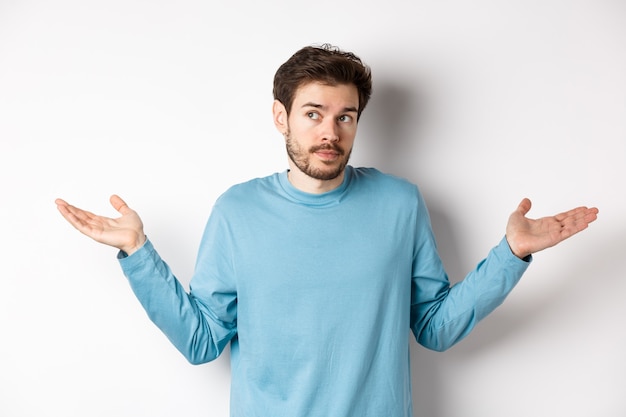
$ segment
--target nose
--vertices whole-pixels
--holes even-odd
[[[337,124],[336,120],[331,118],[326,119],[323,124],[322,141],[335,142],[339,141],[339,127]]]

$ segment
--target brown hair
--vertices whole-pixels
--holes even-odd
[[[308,46],[299,50],[280,66],[275,75],[274,80],[273,92],[274,98],[284,105],[288,115],[291,110],[295,94],[298,88],[310,82],[320,82],[328,85],[351,84],[356,86],[359,98],[358,119],[370,99],[372,87],[371,72],[369,67],[363,63],[359,57],[352,53],[343,51],[336,47],[329,44],[324,44],[320,46]]]

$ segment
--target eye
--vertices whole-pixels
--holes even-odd
[[[348,115],[343,115],[339,117],[338,120],[343,123],[348,123],[352,122],[353,118],[352,116]]]
[[[317,112],[309,111],[311,112],[307,112],[307,117],[313,120],[315,120],[319,119],[320,116],[319,115]]]

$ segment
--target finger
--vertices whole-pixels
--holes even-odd
[[[531,200],[527,198],[524,198],[519,204],[517,210],[518,211],[524,216],[529,212],[532,206]]]
[[[122,198],[115,194],[110,197],[110,202],[115,209],[120,213],[123,215],[128,213],[131,210]]]
[[[597,219],[598,210],[594,208],[579,207],[568,212],[570,216],[565,218],[560,222],[562,230],[561,233],[565,239],[587,228],[589,224]]]
[[[85,234],[88,234],[87,230],[90,228],[87,225],[89,219],[81,210],[66,203],[57,205],[58,209],[64,218],[76,229]]]
[[[588,217],[591,219],[595,220],[595,217],[598,211],[594,208],[590,209],[584,206],[581,206],[556,215],[555,219],[561,222],[570,220],[579,220]]]
[[[95,216],[93,213],[80,209],[69,204],[65,206],[61,206],[66,213],[65,217],[76,227],[80,226],[82,227],[88,224]]]
[[[55,199],[55,204],[57,205],[57,209],[61,212],[61,214],[65,216],[65,214],[67,211],[67,209],[68,203],[63,200],[59,198]]]
[[[77,209],[61,199],[56,199],[55,202],[57,204],[57,208],[64,218],[70,222],[70,223],[75,224],[78,220],[75,212]]]
[[[587,223],[590,223],[596,220],[598,215],[599,211],[596,207],[589,209],[584,218]]]
[[[57,208],[63,217],[71,223],[75,223],[76,217],[72,212],[71,208],[73,207],[62,199],[56,199],[55,202],[57,204]]]
[[[67,207],[69,206],[65,203],[66,204],[57,203],[57,208],[58,210],[65,219],[71,223],[72,223],[72,221],[71,216],[73,216],[69,211]]]
[[[578,210],[572,215],[571,220],[575,225],[579,225],[579,227],[586,228],[589,224],[597,219],[598,210],[594,208],[588,209],[589,208],[584,208]]]

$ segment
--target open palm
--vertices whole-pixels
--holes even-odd
[[[112,246],[122,250],[127,253],[131,254],[142,246],[146,239],[143,230],[143,224],[137,213],[133,210],[117,195],[113,195],[110,199],[110,203],[122,216],[114,219],[97,215],[90,212],[71,205],[61,199],[56,199],[57,208],[66,220],[82,233],[88,236],[98,242]]]
[[[525,216],[531,208],[531,201],[525,197],[521,202],[516,210],[510,215],[506,230],[507,240],[514,254],[521,258],[553,246],[579,232],[587,228],[590,223],[596,220],[598,212],[598,208],[589,208],[582,206],[553,216],[536,219],[530,219]]]

